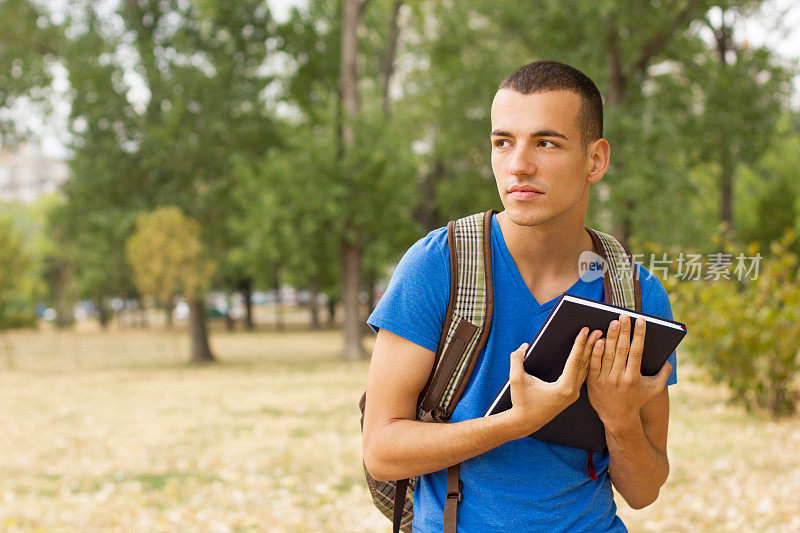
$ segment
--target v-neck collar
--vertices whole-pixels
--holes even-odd
[[[508,249],[505,241],[495,213],[492,216],[492,221],[491,226],[493,241],[497,243],[502,258],[510,272],[513,279],[518,290],[524,299],[535,309],[537,314],[548,311],[553,306],[560,296],[560,295],[540,304],[533,295],[525,282]],[[573,285],[564,292],[572,294],[577,287],[586,282],[579,277]]]

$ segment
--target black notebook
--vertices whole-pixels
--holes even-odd
[[[611,322],[626,313],[631,319],[632,327],[637,318],[644,318],[646,322],[645,338],[641,369],[643,375],[652,376],[658,373],[671,354],[686,334],[686,326],[680,323],[571,295],[563,292],[525,353],[524,368],[528,373],[548,382],[554,382],[560,377],[576,337],[583,327],[589,327],[590,331],[601,330],[605,335]],[[604,426],[589,400],[585,382],[579,398],[548,423],[529,436],[545,441],[601,452],[606,446]],[[485,414],[487,416],[507,410],[512,407],[509,384],[507,380]]]

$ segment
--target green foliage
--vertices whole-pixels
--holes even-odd
[[[734,394],[734,399],[744,404],[750,410],[765,410],[775,417],[791,415],[796,412],[800,395],[800,285],[800,271],[798,267],[798,255],[789,250],[796,238],[793,232],[787,231],[780,240],[771,244],[770,255],[761,259],[756,280],[747,275],[741,281],[732,276],[730,280],[682,281],[671,288],[677,316],[681,316],[687,324],[689,331],[687,338],[689,348],[694,357],[709,370],[714,380],[726,384]],[[739,252],[749,256],[755,256],[757,248],[752,245],[749,250],[740,249],[735,252],[726,248],[727,253],[733,253],[734,265]]]
[[[36,319],[33,308],[37,280],[32,274],[33,261],[23,242],[23,232],[13,225],[9,216],[4,213],[0,215],[0,329],[35,325]]]
[[[215,268],[214,263],[206,258],[200,238],[200,225],[174,207],[161,207],[149,214],[141,215],[137,220],[135,233],[129,238],[125,246],[125,252],[133,271],[135,284],[142,295],[153,295],[159,302],[168,303],[175,294],[182,294],[188,299],[192,299],[209,287],[211,277]]]
[[[258,265],[258,280],[272,287],[277,281],[268,277],[270,272],[282,270],[284,282],[307,286],[314,278],[319,289],[332,296],[338,296],[340,275],[339,244],[349,222],[360,230],[364,245],[365,272],[374,271],[382,276],[384,264],[393,260],[412,243],[419,231],[411,216],[415,202],[414,161],[400,132],[380,119],[364,120],[356,134],[356,142],[343,159],[338,156],[335,137],[329,134],[330,123],[308,124],[291,128],[286,148],[270,150],[259,165],[252,166],[242,159],[237,163],[235,172],[239,185],[234,193],[245,216],[230,219],[231,230],[245,246],[243,252],[253,265]]]
[[[53,226],[58,228],[59,240],[76,266],[80,293],[92,299],[134,292],[123,246],[133,230],[137,213],[172,204],[202,224],[201,237],[206,249],[218,265],[216,285],[232,285],[251,273],[240,261],[241,242],[234,240],[225,220],[242,215],[233,201],[233,158],[259,159],[265,149],[275,143],[276,134],[262,93],[271,80],[263,67],[271,48],[274,26],[268,9],[262,1],[222,2],[213,1],[173,3],[152,0],[117,3],[113,14],[116,24],[108,24],[97,5],[76,6],[66,24],[70,36],[61,49],[73,91],[70,125],[72,144],[71,177],[63,187],[67,202],[53,215]],[[145,102],[135,101],[127,78],[134,72],[149,94]],[[135,66],[125,65],[123,57],[131,58]]]
[[[739,234],[741,239],[747,242],[756,241],[763,249],[768,249],[771,242],[777,240],[787,228],[794,228],[795,232],[800,232],[800,184],[797,179],[797,168],[800,168],[800,113],[785,113],[778,123],[772,136],[773,140],[763,152],[756,164],[741,169],[740,187],[736,190],[736,216],[739,223]],[[796,241],[791,248],[794,253],[800,254],[800,242]]]
[[[590,204],[589,221],[602,220],[602,227],[673,244],[688,242],[699,246],[718,220],[718,202],[707,201],[720,195],[716,179],[706,194],[708,173],[719,175],[723,148],[741,163],[750,164],[760,148],[769,142],[771,129],[789,91],[787,70],[778,66],[771,51],[736,45],[736,61],[723,67],[712,44],[701,39],[699,29],[709,32],[707,14],[714,5],[731,12],[751,11],[763,3],[758,1],[678,1],[668,3],[570,0],[537,4],[534,18],[527,17],[519,4],[468,0],[461,2],[434,2],[415,12],[408,31],[414,35],[409,50],[425,59],[410,71],[401,104],[416,123],[428,155],[424,182],[434,193],[438,222],[499,204],[488,162],[489,109],[495,88],[509,71],[532,60],[554,59],[576,66],[595,80],[605,99],[605,136],[612,145],[611,167]],[[691,179],[696,165],[708,165],[698,184]],[[691,202],[692,216],[686,216],[686,201]]]
[[[421,162],[411,149],[412,142],[420,135],[419,125],[408,117],[410,109],[398,102],[389,102],[390,109],[385,108],[381,96],[387,52],[391,2],[372,2],[365,11],[359,34],[360,113],[352,125],[355,141],[345,149],[341,138],[342,112],[337,98],[340,69],[341,9],[335,2],[310,1],[305,9],[294,9],[289,20],[278,28],[282,49],[291,59],[292,70],[285,80],[286,101],[298,112],[292,123],[284,125],[286,146],[268,151],[259,166],[241,167],[243,199],[250,205],[246,220],[236,222],[252,238],[252,251],[261,248],[265,264],[280,263],[286,281],[304,286],[313,283],[330,296],[338,297],[340,290],[340,245],[343,239],[362,245],[364,280],[374,280],[383,275],[384,268],[412,243],[420,231],[412,216],[418,203],[417,179]]]
[[[49,19],[47,12],[31,0],[0,0],[0,110],[14,108],[23,103],[35,105],[39,110],[47,111],[51,110],[48,99],[51,94],[49,87],[52,80],[51,68],[54,62],[56,50],[62,37],[59,28],[55,27]],[[10,120],[8,115],[0,112],[0,145],[15,145],[31,132],[25,130],[27,126]]]

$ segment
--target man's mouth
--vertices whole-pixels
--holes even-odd
[[[509,196],[514,199],[521,200],[527,200],[539,197],[545,195],[542,193],[531,191],[515,191],[510,193],[509,192]]]
[[[528,200],[536,198],[544,195],[544,192],[540,190],[529,185],[514,185],[508,189],[509,195],[511,198],[519,200]]]

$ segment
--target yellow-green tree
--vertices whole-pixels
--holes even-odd
[[[12,219],[3,213],[0,217],[0,329],[25,325],[29,325],[33,316],[32,305],[32,298],[36,288],[31,274],[32,260],[23,243],[23,233],[12,224]]]
[[[13,226],[11,218],[4,213],[0,213],[0,330],[10,328],[35,324],[32,301],[35,290],[34,284],[35,280],[31,274],[32,261],[23,244],[23,233]],[[0,352],[5,354],[6,362],[9,367],[14,367],[11,347],[7,340],[0,335]]]
[[[166,206],[138,217],[135,231],[127,241],[125,247],[126,257],[133,271],[134,283],[142,295],[153,296],[158,302],[169,303],[175,294],[182,294],[189,303],[190,312],[189,325],[191,340],[191,362],[199,363],[216,361],[209,347],[202,295],[208,288],[216,265],[206,257],[201,239],[201,228],[198,222],[182,213],[177,207]]]

